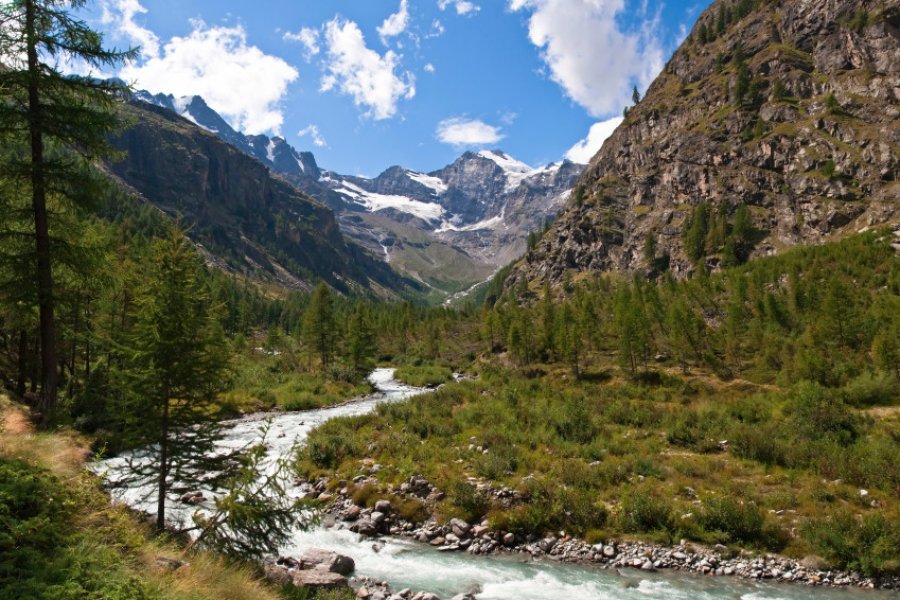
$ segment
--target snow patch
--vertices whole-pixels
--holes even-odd
[[[448,186],[440,178],[417,172],[407,171],[408,178],[432,190],[436,195],[448,191]]]
[[[507,180],[505,191],[509,192],[514,190],[527,180],[539,176],[551,176],[556,174],[559,170],[562,163],[552,163],[544,167],[538,168],[534,168],[503,153],[498,151],[479,151],[478,156],[492,161],[500,167],[505,173]]]
[[[403,196],[379,194],[367,191],[347,181],[341,182],[342,187],[334,191],[350,198],[355,202],[363,206],[370,212],[375,212],[389,208],[415,216],[427,221],[436,221],[442,217],[444,210],[439,204],[422,202]]]
[[[433,232],[435,233],[444,233],[449,231],[464,232],[468,232],[489,229],[493,230],[504,223],[505,213],[505,207],[501,212],[501,214],[467,226],[457,226],[451,221],[444,220],[440,227]]]
[[[269,140],[266,151],[268,160],[274,164],[275,158],[274,152],[275,148],[275,143],[274,138]]]

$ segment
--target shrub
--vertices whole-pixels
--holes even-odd
[[[487,513],[490,508],[490,502],[487,495],[473,486],[465,482],[459,481],[452,481],[447,488],[447,499],[454,510],[455,515],[471,523],[480,521]]]
[[[841,512],[819,519],[813,519],[804,523],[801,528],[801,534],[814,551],[837,567],[843,569],[858,570],[868,576],[900,575],[900,524],[895,520],[890,520],[881,514],[870,514],[860,519],[848,512]]]
[[[663,530],[672,530],[674,521],[671,503],[665,499],[654,495],[648,490],[634,490],[624,496],[621,503],[619,515],[620,526],[626,532],[632,533],[651,532]]]
[[[762,540],[765,519],[763,513],[754,503],[740,503],[730,498],[708,498],[697,516],[698,523],[708,532],[720,532],[725,535],[728,542],[740,542],[748,544],[755,544]]]
[[[895,377],[888,373],[882,372],[872,372],[866,371],[846,384],[841,390],[841,397],[845,403],[857,407],[864,407],[882,405],[891,405],[897,403],[900,396],[900,387]]]
[[[399,380],[413,387],[433,387],[452,380],[452,372],[449,368],[438,366],[405,366],[397,369],[394,376]]]

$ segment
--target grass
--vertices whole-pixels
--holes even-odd
[[[305,371],[300,358],[287,350],[278,355],[249,350],[240,354],[233,369],[233,388],[224,396],[223,401],[231,412],[255,412],[275,409],[289,411],[307,410],[331,406],[372,392],[372,384],[341,373],[325,373]]]
[[[449,382],[452,378],[452,372],[448,367],[429,365],[422,366],[403,366],[396,369],[395,378],[413,387],[432,387]]]
[[[337,473],[344,479],[356,474],[364,458],[384,465],[378,476],[383,487],[421,473],[447,495],[434,510],[443,518],[458,516],[474,522],[486,517],[496,529],[540,535],[561,530],[583,536],[619,536],[667,542],[685,538],[704,543],[721,543],[758,551],[780,551],[795,557],[818,553],[836,566],[855,567],[840,551],[828,549],[826,535],[803,535],[801,531],[829,528],[827,515],[846,508],[858,519],[882,519],[889,524],[899,522],[900,508],[896,494],[900,481],[900,432],[895,421],[875,421],[843,400],[864,407],[889,402],[892,381],[878,374],[833,390],[808,383],[784,388],[741,381],[724,383],[702,372],[683,377],[674,369],[636,382],[608,365],[604,376],[575,381],[564,366],[552,364],[521,371],[482,364],[480,381],[449,384],[437,392],[411,401],[379,407],[375,414],[332,422],[312,433],[300,467],[306,474]],[[878,535],[878,556],[859,559],[869,574],[888,572],[900,554],[888,544],[892,529]],[[523,500],[508,507],[475,490],[476,481],[514,488]],[[860,488],[869,490],[864,502],[860,500]]]
[[[287,597],[258,580],[251,566],[235,563],[205,552],[186,554],[175,544],[151,535],[149,526],[122,506],[111,505],[98,480],[83,469],[83,462],[89,454],[87,439],[69,432],[34,433],[21,410],[4,397],[0,397],[0,537],[0,598],[61,600],[89,598],[102,600],[276,600]],[[186,565],[173,570],[165,561],[183,561]]]

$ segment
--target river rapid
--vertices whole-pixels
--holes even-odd
[[[638,570],[612,570],[547,561],[531,561],[525,556],[475,556],[465,553],[440,553],[426,545],[403,539],[385,538],[375,542],[342,528],[322,526],[306,530],[298,528],[281,554],[292,555],[310,547],[332,550],[353,558],[356,564],[355,575],[389,583],[394,590],[406,588],[434,593],[444,598],[476,590],[478,598],[486,600],[626,600],[630,599],[713,600],[802,600],[812,598],[827,600],[879,600],[898,597],[897,593],[851,589],[812,588],[796,585],[753,582],[735,577],[706,577],[669,572],[649,573]],[[369,377],[378,392],[363,399],[335,407],[300,412],[258,415],[228,422],[222,448],[239,448],[260,440],[260,429],[268,422],[266,443],[271,461],[287,457],[295,446],[305,440],[310,430],[332,418],[366,414],[382,403],[402,401],[429,391],[407,386],[395,380],[393,369],[376,369]],[[138,510],[156,512],[151,482],[111,488],[112,498]],[[112,482],[122,478],[126,465],[126,457],[114,457],[94,464],[92,469]],[[176,492],[169,502],[169,516],[173,522],[187,522],[197,507],[181,503]],[[209,499],[213,495],[206,489],[205,494]]]

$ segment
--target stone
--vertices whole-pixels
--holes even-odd
[[[514,534],[509,532],[504,534],[502,541],[504,545],[509,547],[514,545],[516,539]]]
[[[377,526],[381,524],[381,523],[385,521],[386,517],[385,513],[379,511],[371,512],[370,518],[371,522]]]
[[[471,528],[470,524],[463,520],[458,518],[454,518],[450,520],[449,525],[453,534],[461,538],[466,536],[469,532]]]
[[[331,572],[338,573],[342,575],[350,575],[355,569],[355,563],[353,559],[347,556],[339,554],[335,552],[316,548],[305,549],[300,558],[301,568],[322,568]]]
[[[372,537],[378,534],[378,530],[374,523],[369,518],[364,518],[358,520],[349,527],[350,531],[366,536]]]
[[[326,591],[339,590],[348,588],[348,579],[342,575],[323,568],[316,568],[312,569],[295,571],[291,573],[292,582],[295,587],[307,588],[313,591]]]
[[[386,514],[392,512],[392,506],[390,501],[386,500],[378,500],[374,506],[374,510]]]

